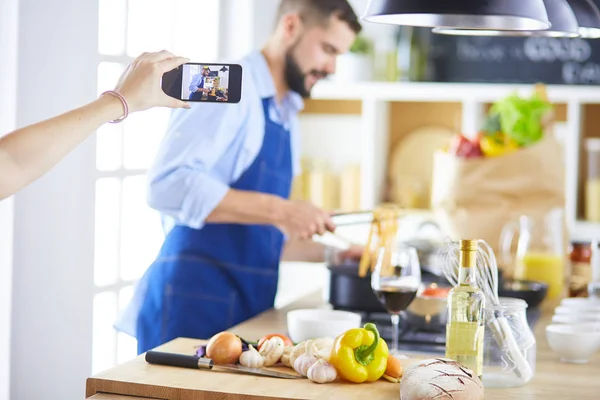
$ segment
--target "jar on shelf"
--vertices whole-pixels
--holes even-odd
[[[589,138],[585,140],[585,146],[587,153],[587,178],[585,184],[585,219],[592,222],[600,222],[600,138]]]
[[[571,274],[570,279],[568,297],[588,297],[588,285],[591,281],[592,277],[591,262],[591,247],[589,242],[572,242],[570,246],[570,254],[569,252]]]
[[[500,298],[500,305],[486,304],[486,318],[491,313],[498,319],[505,318],[507,323],[503,325],[510,331],[499,335],[492,329],[493,325],[486,321],[484,339],[483,372],[483,383],[486,388],[510,388],[524,386],[534,378],[536,366],[536,342],[535,337],[529,325],[526,314],[527,304],[524,300],[513,298]],[[513,343],[512,347],[509,342],[508,335],[512,335]],[[518,351],[519,355],[512,352]]]

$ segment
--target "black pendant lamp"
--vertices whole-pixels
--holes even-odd
[[[579,26],[579,31],[582,38],[600,38],[600,11],[596,5],[594,4],[592,0],[567,0],[573,11]]]
[[[369,22],[420,27],[498,30],[511,30],[526,31],[547,29],[551,26],[542,0],[370,0],[362,19]]]
[[[544,30],[525,31],[503,30],[485,30],[434,28],[432,31],[439,34],[467,36],[534,36],[562,38],[574,38],[580,36],[579,25],[572,9],[567,2],[567,0],[543,0],[551,26],[551,28]]]

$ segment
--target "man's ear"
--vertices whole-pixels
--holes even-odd
[[[292,43],[296,42],[301,33],[303,29],[303,23],[299,15],[295,13],[290,13],[283,16],[280,21],[284,40],[288,41]]]

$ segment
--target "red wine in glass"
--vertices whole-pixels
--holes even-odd
[[[399,314],[407,308],[417,295],[417,289],[413,286],[383,286],[374,291],[377,297],[389,314]]]

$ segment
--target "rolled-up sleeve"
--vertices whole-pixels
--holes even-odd
[[[195,75],[192,79],[192,80],[189,87],[189,91],[193,93],[194,92],[197,90],[197,87],[199,83],[198,76],[200,75]]]
[[[176,110],[172,114],[168,129],[154,162],[148,173],[148,184],[147,201],[150,207],[174,219],[177,223],[198,229],[202,227],[206,218],[221,201],[229,189],[229,183],[215,174],[213,168],[226,151],[236,136],[243,133],[243,123],[247,110],[243,102],[236,104],[198,104],[189,110]]]

